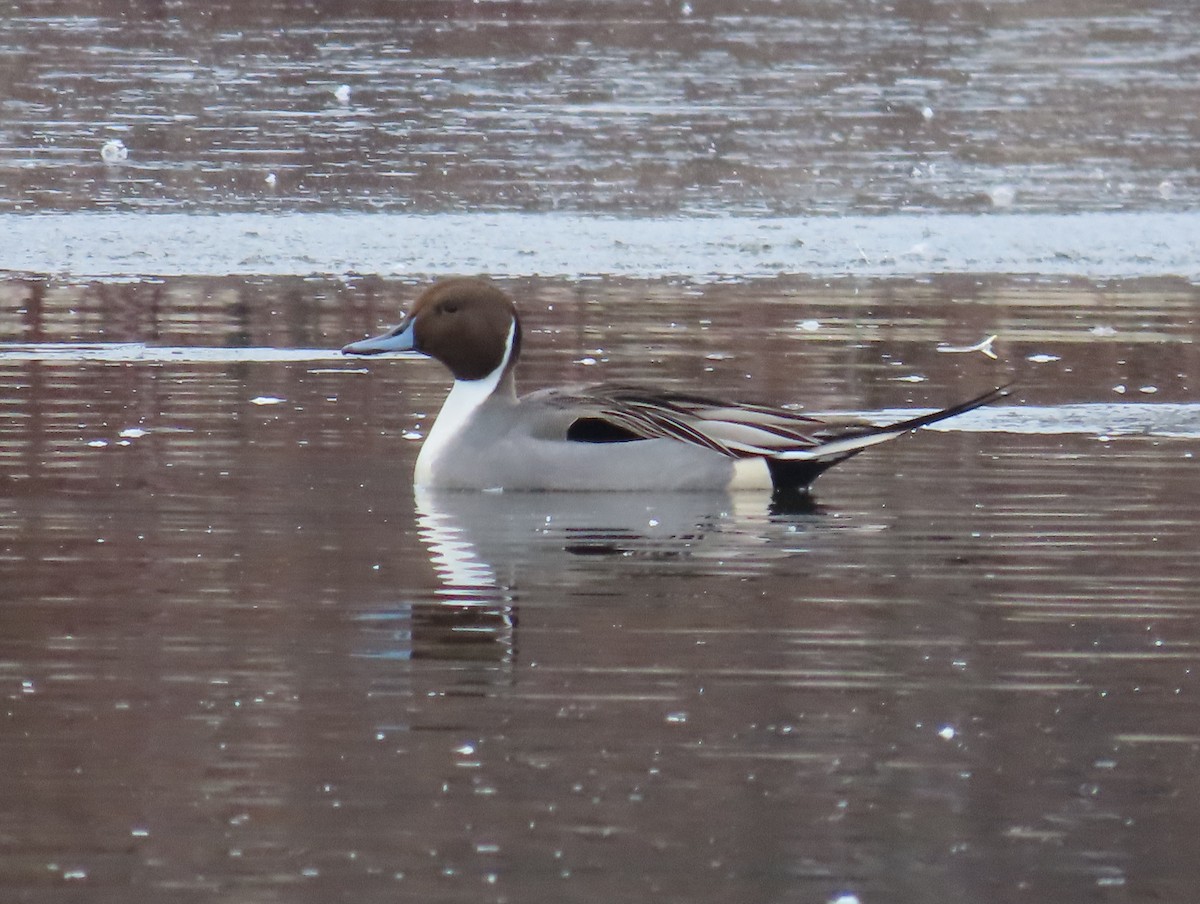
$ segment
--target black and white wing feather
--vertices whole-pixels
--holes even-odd
[[[707,448],[732,458],[760,457],[778,461],[816,461],[832,464],[873,445],[890,440],[902,434],[983,406],[1009,394],[1008,387],[999,387],[957,405],[880,427],[862,418],[805,414],[774,407],[731,402],[698,395],[651,390],[632,385],[598,384],[573,388],[566,387],[535,393],[544,402],[571,415],[566,438],[594,442],[668,438]]]

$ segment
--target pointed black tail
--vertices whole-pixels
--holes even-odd
[[[810,484],[827,469],[857,454],[870,446],[893,439],[913,430],[962,414],[1004,398],[1012,393],[1011,382],[955,405],[888,425],[852,428],[828,443],[829,449],[828,457],[820,457],[821,449],[814,450],[818,457],[806,459],[766,458],[776,496],[791,496],[808,494]]]

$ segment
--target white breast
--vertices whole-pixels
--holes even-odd
[[[467,426],[478,409],[493,394],[501,379],[511,354],[515,331],[515,325],[509,329],[504,359],[493,372],[478,380],[456,380],[423,444],[415,466],[414,483],[419,486],[434,485],[433,474],[447,449]]]

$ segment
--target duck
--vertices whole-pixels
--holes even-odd
[[[855,416],[806,414],[784,408],[723,399],[703,394],[622,383],[598,383],[545,388],[518,396],[515,375],[522,347],[521,321],[514,300],[499,286],[481,277],[445,277],[422,291],[398,325],[381,335],[346,344],[341,352],[355,357],[414,351],[437,360],[451,372],[454,383],[423,443],[415,465],[414,485],[426,489],[492,491],[708,491],[769,490],[777,497],[806,497],[814,480],[830,468],[871,447],[991,403],[1009,394],[1009,386],[1000,386],[952,406],[882,426]]]

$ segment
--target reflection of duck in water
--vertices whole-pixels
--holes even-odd
[[[358,616],[371,640],[361,655],[375,659],[434,660],[473,664],[459,675],[459,688],[510,680],[518,654],[519,610],[522,602],[566,604],[629,592],[625,582],[635,573],[738,576],[758,575],[779,559],[794,556],[827,530],[876,530],[873,526],[834,524],[818,514],[782,517],[765,514],[761,497],[715,493],[471,493],[418,487],[414,496],[418,533],[437,578],[437,589],[422,600],[409,600]]]
[[[489,668],[496,664],[506,675],[515,657],[516,606],[509,587],[498,581],[493,567],[479,555],[472,540],[466,536],[459,520],[452,514],[439,509],[417,493],[417,522],[420,539],[427,549],[439,583],[433,600],[407,601],[358,616],[372,638],[367,651],[360,654],[370,658],[414,660],[428,659],[479,663]]]
[[[683,559],[716,546],[733,558],[739,549],[763,547],[765,540],[757,533],[739,527],[730,495],[719,493],[548,493],[502,495],[416,488],[416,506],[422,541],[426,544],[446,598],[490,599],[513,588],[518,572],[526,579],[563,574],[572,557],[613,555],[646,560]]]
[[[722,493],[468,493],[417,488],[415,496],[418,535],[437,577],[437,590],[358,615],[365,641],[358,655],[371,660],[452,662],[455,693],[476,693],[490,684],[511,682],[519,654],[519,610],[523,599],[536,607],[624,594],[631,567],[642,566],[655,574],[667,569],[687,574],[756,574],[778,558],[794,555],[797,538],[822,519],[770,520],[756,504],[754,514],[738,514],[738,500]]]
[[[572,576],[571,561],[576,556],[614,556],[656,561],[703,556],[708,534],[715,534],[726,558],[736,556],[737,547],[756,546],[759,558],[769,555],[761,539],[733,535],[720,538],[719,523],[730,516],[729,497],[722,494],[539,493],[504,496],[486,493],[441,492],[418,487],[415,497],[418,532],[438,579],[436,602],[410,602],[362,617],[374,635],[374,658],[434,659],[494,663],[507,671],[516,657],[519,595],[516,588],[521,581],[566,589],[576,582],[589,585],[588,595],[606,592],[585,575]]]
[[[344,353],[363,355],[414,350],[436,358],[450,369],[456,381],[416,460],[416,485],[449,489],[656,491],[717,491],[746,488],[773,489],[777,495],[802,495],[823,471],[868,447],[994,401],[1007,393],[999,388],[949,408],[882,427],[856,417],[804,415],[780,409],[632,386],[599,384],[545,389],[517,398],[513,375],[521,347],[521,329],[516,309],[507,295],[490,283],[473,278],[451,278],[426,289],[399,326],[384,335],[345,346]]]

